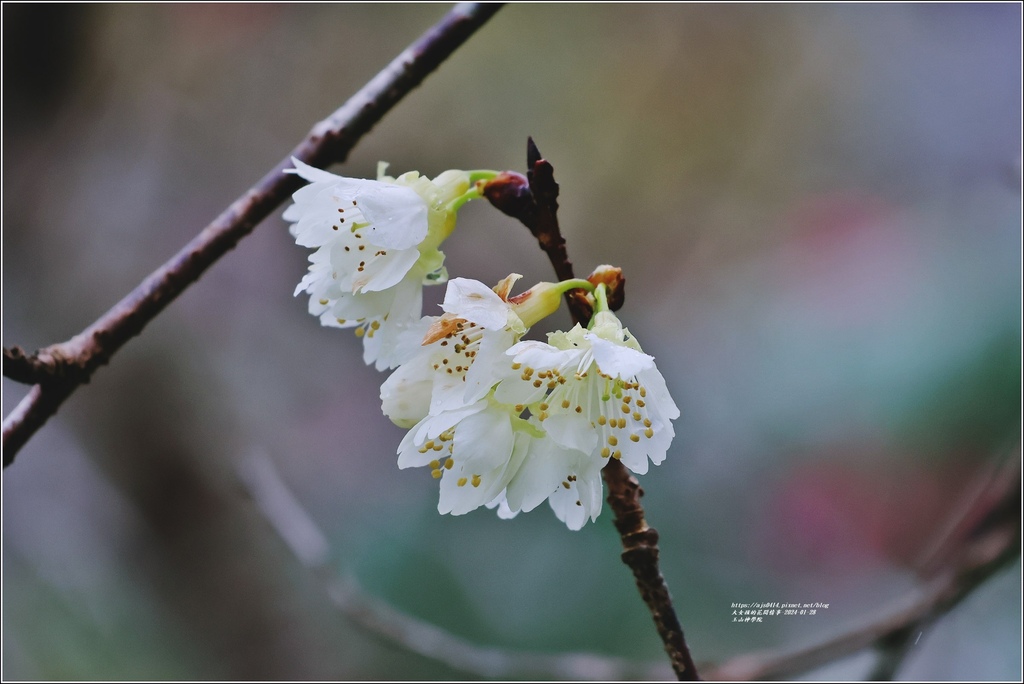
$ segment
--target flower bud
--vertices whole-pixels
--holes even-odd
[[[602,265],[597,267],[587,279],[595,287],[603,283],[606,288],[608,307],[610,311],[618,311],[624,303],[624,295],[625,280],[621,268],[609,265]]]

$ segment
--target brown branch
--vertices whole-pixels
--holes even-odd
[[[16,346],[9,349],[3,348],[3,375],[19,383],[32,385],[52,378],[65,367],[58,360],[47,357],[39,352],[31,355],[26,354],[20,347]]]
[[[304,567],[316,577],[340,613],[364,630],[412,652],[480,678],[504,679],[621,681],[630,679],[655,680],[670,676],[667,666],[634,662],[587,653],[548,654],[517,652],[475,644],[429,623],[404,613],[366,593],[354,578],[341,575],[332,566],[327,538],[283,482],[269,457],[256,453],[239,463],[239,473],[243,483],[259,510]]]
[[[526,176],[512,171],[504,172],[486,186],[485,195],[493,206],[524,224],[538,241],[540,247],[547,255],[559,280],[574,279],[572,263],[569,261],[564,239],[561,234],[557,218],[559,186],[555,181],[551,164],[542,158],[532,138],[528,138],[527,155],[528,172]],[[591,307],[581,290],[572,290],[566,293],[565,298],[574,322],[587,322],[592,314]]]
[[[344,161],[353,147],[385,114],[501,8],[501,4],[462,3],[451,10],[442,19],[407,48],[333,114],[314,126],[307,137],[284,159],[170,259],[85,330],[69,340],[46,348],[32,357],[4,353],[3,373],[15,380],[38,383],[18,408],[3,420],[3,467],[7,467],[27,440],[52,416],[66,399],[131,338],[135,336],[176,297],[301,186],[302,180],[284,172],[293,156],[310,164],[322,167]],[[54,358],[53,377],[45,377],[40,368]]]
[[[931,580],[911,598],[905,599],[866,625],[809,648],[784,653],[772,652],[749,654],[737,657],[713,668],[705,668],[706,677],[717,680],[756,680],[787,679],[870,647],[879,650],[880,659],[872,674],[880,677],[896,669],[906,651],[926,627],[956,606],[977,587],[1020,555],[1021,533],[1020,503],[1021,499],[1021,464],[1018,456],[1001,467],[987,489],[1000,495],[989,502],[988,514],[975,524],[955,551],[947,556],[948,564],[941,570],[936,570]]]
[[[659,569],[658,536],[656,530],[647,525],[640,499],[643,493],[638,482],[618,460],[610,459],[601,472],[609,488],[608,501],[615,515],[614,523],[620,534],[623,546],[622,560],[633,571],[640,594],[650,611],[675,673],[680,680],[698,680],[699,676],[689,651],[665,581]],[[531,137],[528,142],[528,177],[512,172],[504,172],[485,189],[485,195],[497,209],[521,221],[529,229],[549,258],[558,278],[563,280],[573,278],[573,270],[557,220],[558,185],[554,182],[552,165],[543,159]],[[567,294],[567,301],[574,321],[585,325],[593,313],[580,289]],[[620,307],[623,294],[621,287],[616,293],[615,301]]]

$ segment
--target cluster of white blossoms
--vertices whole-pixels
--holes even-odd
[[[325,325],[354,328],[364,339],[364,359],[381,369],[397,367],[381,388],[382,411],[397,425],[409,430],[398,449],[399,468],[427,467],[440,484],[439,512],[460,515],[485,505],[507,519],[548,501],[558,518],[575,531],[600,514],[603,497],[601,469],[614,458],[639,475],[663,461],[674,434],[671,422],[680,415],[654,362],[608,308],[606,286],[582,280],[542,283],[517,296],[509,294],[520,276],[512,274],[492,289],[477,281],[457,277],[449,281],[440,316],[421,316],[423,284],[447,280],[439,245],[452,231],[459,206],[479,195],[492,172],[447,171],[431,181],[411,171],[395,179],[382,175],[375,181],[342,178],[295,161],[296,171],[311,184],[298,191],[284,218],[294,222],[291,231],[300,245],[317,248],[309,272],[295,291],[311,294],[309,309]],[[574,289],[588,290],[595,312],[589,326],[549,334],[547,342],[520,340],[530,327],[558,309],[563,293]]]
[[[289,230],[300,246],[315,248],[308,272],[294,291],[309,293],[309,313],[319,317],[322,325],[355,329],[356,335],[364,338],[364,360],[381,370],[396,366],[398,361],[393,345],[405,327],[418,321],[421,314],[423,285],[445,283],[444,255],[438,248],[454,229],[457,210],[468,200],[480,197],[480,183],[495,175],[491,172],[446,171],[432,180],[410,171],[396,178],[385,176],[386,164],[379,165],[377,181],[341,177],[313,167],[293,158],[294,172],[311,183],[293,194],[294,203],[284,212],[284,219],[293,223]]]

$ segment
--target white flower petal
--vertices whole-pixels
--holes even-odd
[[[383,413],[400,427],[410,428],[424,418],[429,412],[433,379],[430,367],[427,363],[408,363],[400,367],[387,378],[381,387],[380,394]]]
[[[294,156],[290,158],[294,166],[294,170],[286,168],[285,173],[295,173],[304,179],[310,182],[316,182],[335,181],[340,180],[341,177],[326,171],[311,166],[299,160]]]
[[[457,461],[468,467],[483,470],[490,470],[508,461],[513,445],[513,432],[509,415],[506,410],[489,408],[469,416],[460,421],[455,432],[454,443],[454,450],[458,455]]]
[[[660,414],[671,421],[680,416],[680,411],[670,395],[663,376],[657,369],[653,367],[637,373],[637,379],[648,391],[648,403],[656,407]]]
[[[510,367],[508,358],[504,353],[514,341],[516,335],[512,331],[506,330],[495,331],[485,330],[469,370],[465,377],[465,383],[464,402],[469,403],[477,401],[487,395],[491,389],[501,378],[504,372]]]
[[[581,529],[585,524],[589,517],[586,509],[583,505],[576,487],[576,483],[571,483],[570,488],[558,487],[548,500],[551,507],[558,519],[565,523],[569,529],[575,531]]]
[[[569,471],[574,456],[548,439],[531,439],[529,451],[522,465],[507,486],[506,497],[510,510],[528,512],[544,501],[559,487]]]
[[[357,201],[362,214],[370,224],[366,229],[368,239],[372,244],[389,249],[408,249],[416,247],[426,237],[428,230],[428,210],[426,202],[411,188],[372,181],[367,181],[373,185],[362,188]]]
[[[429,439],[434,439],[451,427],[456,425],[463,419],[487,408],[487,401],[481,401],[474,405],[466,406],[437,415],[429,415],[412,430],[415,434],[415,444],[422,444]]]
[[[571,413],[556,413],[545,419],[543,425],[550,438],[563,447],[576,450],[588,454],[592,452],[597,444],[597,434],[591,425],[589,417],[579,414]]]
[[[510,310],[508,304],[484,284],[478,281],[462,278],[453,278],[448,283],[445,297],[441,306],[444,311],[460,317],[490,330],[499,330],[506,327]]]
[[[419,252],[414,249],[409,250],[394,250],[382,255],[375,255],[367,261],[363,271],[358,273],[353,279],[353,291],[371,292],[385,290],[394,286],[405,278],[419,258]],[[417,276],[416,281],[420,280],[422,276]]]
[[[505,352],[514,359],[512,360],[525,366],[540,370],[556,369],[561,370],[577,363],[584,351],[576,349],[560,350],[551,345],[539,341],[529,340],[518,343]]]
[[[512,511],[509,507],[504,494],[502,493],[492,501],[486,504],[487,509],[493,509],[497,508],[498,518],[507,520],[515,518],[518,514],[518,511]]]
[[[654,357],[601,338],[590,332],[584,337],[590,342],[595,361],[602,372],[613,377],[628,379],[634,377],[640,372],[654,367]]]

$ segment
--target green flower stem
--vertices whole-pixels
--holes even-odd
[[[592,294],[595,290],[595,286],[587,280],[574,278],[558,282],[558,284],[561,294],[573,289],[583,289]]]
[[[498,172],[489,170],[476,170],[468,172],[470,181],[474,185],[482,180],[492,180],[498,176]]]
[[[609,311],[609,308],[607,296],[607,289],[605,283],[600,283],[594,290],[595,301],[594,312],[595,316],[598,312]],[[591,323],[592,324],[594,320],[592,316]]]
[[[483,197],[483,185],[482,181],[488,181],[494,179],[498,174],[498,172],[487,170],[475,170],[467,172],[471,183],[470,188],[463,194],[450,201],[447,206],[447,210],[451,212],[456,212],[466,203],[471,200]]]

